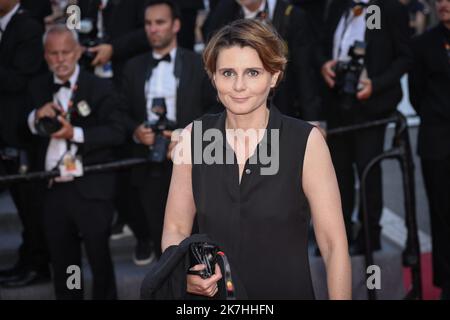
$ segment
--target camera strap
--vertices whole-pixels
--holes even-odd
[[[226,300],[236,300],[235,289],[233,280],[231,274],[231,268],[228,259],[223,251],[219,251],[217,254],[222,260],[224,268],[223,277],[224,277],[226,293]]]
[[[449,64],[450,64],[450,42],[445,42],[445,47],[446,51]]]
[[[345,14],[344,21],[344,27],[340,36],[339,45],[337,54],[337,58],[338,60],[342,52],[342,46],[345,35],[351,23],[355,18],[355,16],[351,16],[350,18],[350,12],[348,9]]]
[[[72,154],[72,142],[66,138],[65,142],[66,146],[66,151],[62,155],[55,168],[59,168],[66,163],[66,167],[72,167],[76,166],[78,167],[82,167],[81,162],[81,158],[77,158],[75,154]],[[67,105],[66,116],[65,118],[70,124],[75,114],[74,109],[74,102],[78,88],[78,81],[69,89],[71,90]],[[62,103],[57,97],[57,92],[54,95],[54,101],[61,107],[63,107]],[[77,160],[80,163],[76,163]]]
[[[445,50],[446,55],[448,59],[449,65],[450,63],[450,29],[447,29],[441,22],[440,26],[440,30],[442,34],[443,46]]]
[[[226,300],[236,300],[235,289],[233,279],[231,273],[231,268],[227,257],[223,251],[217,251],[217,257],[221,259],[223,267],[222,274],[222,278],[224,281],[225,286]],[[203,252],[198,252],[198,250],[190,250],[194,256],[197,262],[205,265],[207,269],[199,270],[193,270],[189,269],[186,273],[193,275],[198,275],[204,279],[209,278],[213,273],[212,269],[216,266],[210,264]]]
[[[337,55],[338,60],[342,52],[342,46],[344,38],[346,34],[351,23],[364,12],[364,9],[369,5],[361,2],[357,3],[353,1],[348,9],[346,10],[344,18],[344,27],[340,36],[340,37]],[[349,14],[352,13],[351,15]]]

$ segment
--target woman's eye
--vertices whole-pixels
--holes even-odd
[[[248,73],[248,75],[252,76],[250,77],[255,77],[259,75],[259,71],[255,70],[249,70]]]
[[[234,73],[230,70],[227,70],[223,72],[223,76],[228,77],[232,76],[233,74]]]

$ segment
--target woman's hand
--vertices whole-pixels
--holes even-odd
[[[209,297],[213,297],[217,294],[218,290],[218,282],[222,277],[220,268],[217,263],[215,266],[215,274],[208,279],[204,279],[197,275],[187,275],[187,292],[192,294],[205,296]],[[206,265],[201,264],[194,266],[191,270],[195,271],[199,271],[205,269]]]

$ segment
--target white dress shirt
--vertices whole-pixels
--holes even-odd
[[[153,69],[151,77],[146,81],[144,89],[147,101],[147,113],[149,121],[154,121],[160,119],[157,115],[151,111],[153,98],[165,98],[167,113],[167,117],[169,120],[176,121],[176,99],[178,83],[178,79],[175,78],[174,72],[176,52],[176,47],[170,51],[171,62],[162,61]],[[160,60],[163,56],[153,53],[153,57]]]
[[[365,41],[366,23],[366,18],[367,8],[364,8],[363,12],[359,16],[355,17],[351,9],[348,14],[344,14],[341,19],[335,32],[334,38],[333,55],[333,59],[341,61],[347,61],[351,59],[348,54],[351,46],[357,41]],[[371,0],[362,0],[359,2],[367,3]]]
[[[45,170],[48,171],[53,170],[57,165],[67,150],[67,144],[65,139],[59,139],[51,138],[47,150],[45,164]],[[72,90],[77,82],[80,70],[79,65],[76,66],[75,70],[69,80],[72,88],[61,87],[54,95],[54,102],[62,107],[64,111],[67,111],[69,107],[69,103],[72,97]],[[74,127],[74,135],[71,141],[77,143],[84,143],[84,133],[82,128],[78,127]],[[36,109],[29,114],[28,119],[28,123],[30,130],[33,134],[37,134],[35,126],[35,117]],[[71,144],[71,152],[74,156],[78,149],[77,144]],[[63,82],[54,75],[54,82],[62,84]]]
[[[103,11],[106,7],[108,5],[108,1],[110,0],[101,0],[101,8],[98,9],[97,16],[97,36],[99,39],[103,39],[105,35],[104,32],[104,22]]]
[[[266,2],[267,2],[268,8],[268,12],[269,20],[273,20],[274,11],[275,11],[276,0],[263,0],[260,6],[256,11],[252,11],[248,10],[245,6],[242,6],[242,7],[244,14],[244,18],[247,19],[254,19],[257,15],[259,12],[264,11],[266,6]]]
[[[0,35],[0,43],[2,38],[2,37],[7,27],[7,26],[12,18],[16,13],[19,10],[20,4],[19,2],[13,9],[4,16],[0,18],[0,30],[1,28]]]

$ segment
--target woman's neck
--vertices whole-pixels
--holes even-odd
[[[264,104],[252,112],[248,114],[242,115],[238,115],[234,114],[227,110],[226,129],[241,129],[245,130],[250,129],[266,129],[268,121],[269,115],[269,110],[266,104]]]

